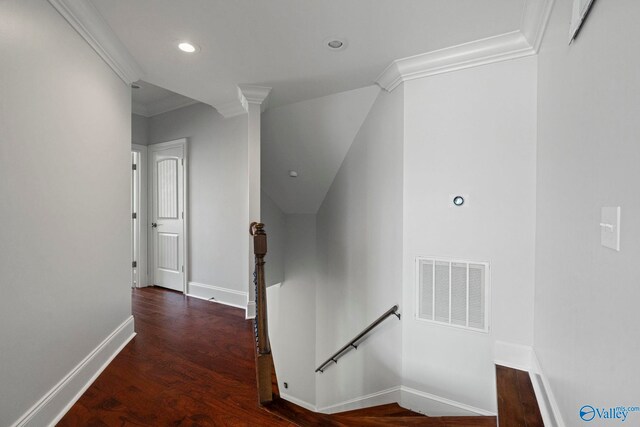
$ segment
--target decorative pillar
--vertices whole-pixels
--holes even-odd
[[[272,88],[267,87],[248,85],[238,85],[238,96],[244,109],[248,114],[248,209],[248,217],[247,224],[254,222],[261,222],[260,202],[261,182],[261,114],[266,108],[266,100]],[[253,284],[254,262],[253,239],[249,239],[249,249],[247,254],[248,266],[247,274],[248,294],[249,295],[246,315],[247,319],[255,317],[255,290]]]

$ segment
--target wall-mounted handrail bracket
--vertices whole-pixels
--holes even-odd
[[[352,349],[358,349],[358,343],[370,332],[374,329],[387,318],[392,315],[395,315],[401,321],[401,316],[398,310],[399,308],[397,304],[390,308],[390,309],[368,326],[347,344],[340,349],[329,358],[316,369],[315,372],[323,373],[326,366],[332,362],[337,364],[338,359],[343,356]]]

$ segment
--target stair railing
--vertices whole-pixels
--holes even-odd
[[[315,370],[315,372],[323,373],[326,367],[332,363],[337,363],[338,359],[347,354],[350,350],[357,349],[360,342],[374,329],[386,319],[394,314],[400,321],[401,316],[398,312],[398,305],[394,305],[382,315],[368,326],[360,333],[330,357]]]
[[[268,332],[267,301],[264,266],[265,262],[264,259],[267,252],[267,236],[264,228],[264,224],[255,222],[250,225],[250,233],[253,237],[253,241],[255,261],[254,279],[256,302],[256,315],[254,321],[254,330],[257,350],[256,361],[259,402],[263,404],[273,401],[274,396],[277,392],[277,381],[275,387],[274,382],[275,370],[272,357]]]

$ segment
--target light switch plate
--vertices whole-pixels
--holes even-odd
[[[605,247],[620,251],[620,227],[621,207],[602,207],[601,212],[600,230],[601,236],[601,244]]]

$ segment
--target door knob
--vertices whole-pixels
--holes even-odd
[[[154,222],[154,223],[151,224],[152,228],[157,228],[158,224]]]

